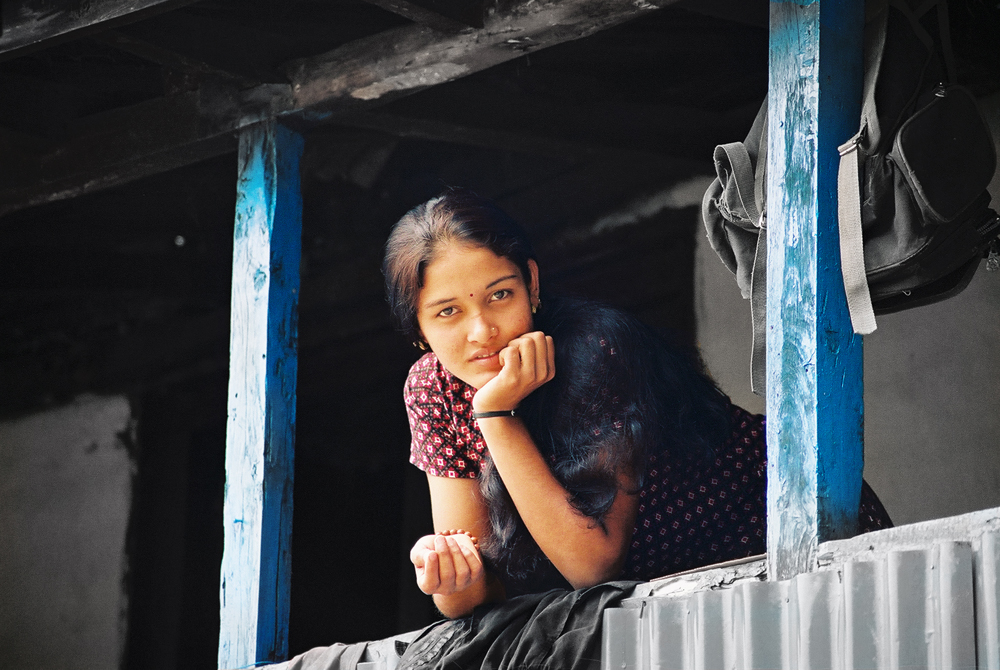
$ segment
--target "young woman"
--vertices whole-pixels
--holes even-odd
[[[403,391],[412,433],[411,462],[427,473],[435,533],[421,538],[410,551],[418,585],[447,617],[467,616],[476,605],[557,586],[586,587],[617,578],[643,579],[764,552],[765,449],[763,418],[738,409],[705,375],[697,359],[668,345],[648,328],[622,312],[589,302],[541,299],[538,267],[524,231],[495,205],[466,191],[454,190],[415,208],[396,224],[387,243],[384,271],[390,307],[400,328],[428,353],[413,365]],[[859,517],[864,531],[890,524],[883,509],[866,485]]]

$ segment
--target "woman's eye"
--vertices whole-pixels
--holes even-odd
[[[451,316],[455,313],[456,309],[455,307],[448,307],[441,310],[438,314],[438,316],[445,317]]]
[[[501,289],[494,292],[491,297],[494,300],[501,300],[509,296],[512,292],[508,289]]]

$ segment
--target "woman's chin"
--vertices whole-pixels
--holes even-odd
[[[465,375],[459,377],[464,381],[477,390],[481,388],[497,376],[500,370],[472,370]]]

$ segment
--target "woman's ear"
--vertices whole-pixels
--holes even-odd
[[[539,299],[539,275],[537,263],[534,259],[528,259],[527,263],[530,275],[528,288],[532,306],[537,306]]]
[[[418,327],[415,334],[416,338],[412,343],[414,347],[423,351],[429,351],[429,346],[425,338]]]

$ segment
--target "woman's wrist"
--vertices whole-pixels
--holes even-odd
[[[473,418],[477,420],[495,418],[514,417],[517,413],[517,407],[507,410],[484,410],[482,411],[473,409]]]

